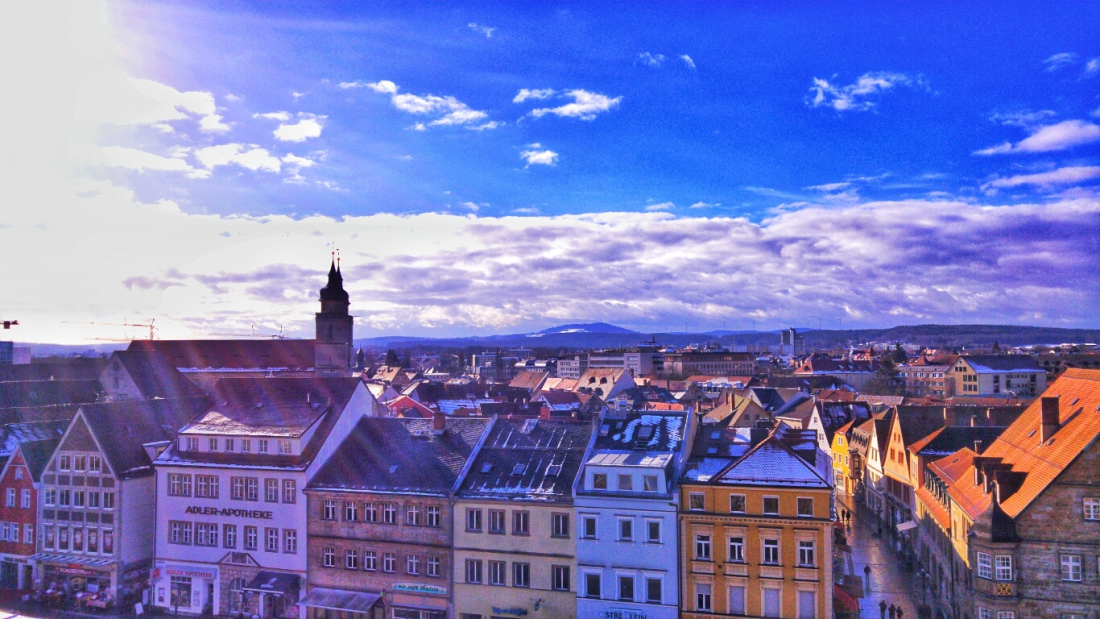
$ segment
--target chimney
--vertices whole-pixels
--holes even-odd
[[[446,415],[441,412],[435,412],[433,416],[433,433],[437,436],[442,435],[445,430],[446,424]]]
[[[551,409],[549,405],[544,402],[540,408],[540,413],[539,418],[542,420],[549,420],[550,418]]]
[[[1041,413],[1040,444],[1044,443],[1052,437],[1059,427],[1059,396],[1043,396],[1041,399]]]
[[[983,440],[975,440],[973,444],[973,450],[976,454],[980,455],[982,452],[983,444]]]

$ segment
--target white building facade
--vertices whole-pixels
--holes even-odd
[[[182,429],[173,445],[156,460],[156,549],[152,575],[153,605],[181,613],[296,618],[303,613],[298,603],[307,567],[307,500],[302,490],[362,416],[377,416],[380,406],[363,384],[355,378],[272,378],[264,379],[226,379],[218,383],[215,406]]]
[[[577,515],[577,619],[676,619],[679,615],[679,556],[677,522],[678,498],[677,482],[694,432],[692,414],[681,412],[653,414],[605,412],[578,479],[574,503]]]

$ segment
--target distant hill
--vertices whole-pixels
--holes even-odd
[[[528,334],[508,334],[459,338],[378,337],[356,340],[356,344],[372,348],[467,348],[476,347],[493,348],[536,347],[575,349],[593,349],[635,346],[652,338],[659,344],[673,346],[713,343],[724,345],[769,345],[778,343],[779,331],[721,331],[705,333],[642,333],[603,323],[582,323],[563,325]],[[1100,329],[1072,329],[1003,325],[908,325],[881,329],[827,330],[799,330],[810,348],[843,348],[875,342],[901,343],[944,348],[968,348],[989,347],[996,342],[1002,347],[1092,342],[1100,344]]]
[[[617,334],[625,334],[638,335],[639,332],[601,322],[595,323],[579,323],[562,325],[546,329],[532,334],[528,334],[528,337],[539,337],[547,335],[559,334],[582,333]]]

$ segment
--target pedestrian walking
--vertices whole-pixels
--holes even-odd
[[[890,604],[888,612],[890,619],[896,619],[897,608],[894,604]]]
[[[897,608],[896,617],[896,619],[902,619],[903,613],[903,611],[899,604]]]
[[[886,619],[887,605],[885,600],[881,600],[879,604],[880,612],[880,619]]]

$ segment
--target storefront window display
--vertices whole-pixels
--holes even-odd
[[[188,577],[171,576],[170,602],[170,606],[174,608],[182,607],[186,608],[191,606],[192,584],[192,579]]]

